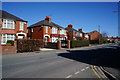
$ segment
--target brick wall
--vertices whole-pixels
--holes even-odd
[[[17,52],[16,42],[15,41],[14,46],[10,46],[2,45],[2,54],[6,54],[15,53]]]
[[[33,28],[28,28],[28,34],[26,35],[31,36],[31,39],[43,39],[43,27],[35,27],[34,26],[33,31],[32,33],[31,30]]]

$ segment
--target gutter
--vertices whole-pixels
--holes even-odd
[[[119,79],[109,72],[104,69],[104,68],[100,66],[100,68],[104,73],[110,80],[119,80]]]

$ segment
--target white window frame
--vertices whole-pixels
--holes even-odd
[[[3,19],[3,24],[2,28],[7,29],[15,29],[14,25],[14,21],[9,19]],[[6,25],[5,26],[5,24],[6,24]]]
[[[82,33],[80,33],[80,37],[82,37]]]
[[[2,44],[6,44],[7,40],[13,40],[14,41],[15,39],[15,35],[13,34],[2,34],[1,43]],[[5,43],[3,40],[3,36],[5,39]]]
[[[34,32],[34,28],[31,28],[31,32]]]
[[[20,30],[24,30],[24,22],[20,22]]]
[[[80,33],[78,32],[76,32],[76,36],[79,37],[80,37]]]
[[[28,33],[28,29],[27,28],[26,33]]]
[[[88,34],[86,34],[85,37],[88,38],[89,38]]]
[[[52,34],[57,34],[57,28],[56,27],[52,27]]]
[[[63,29],[61,29],[60,32],[60,34],[66,34],[66,31]]]
[[[48,26],[46,26],[46,33],[48,33]]]

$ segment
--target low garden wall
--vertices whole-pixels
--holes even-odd
[[[2,54],[3,54],[16,53],[17,51],[16,41],[15,43],[14,41],[14,45],[10,46],[6,45],[2,45]]]

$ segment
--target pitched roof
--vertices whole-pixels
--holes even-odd
[[[96,30],[91,32],[87,33],[90,35],[91,35],[95,32],[99,32]]]
[[[0,13],[2,13],[2,17],[1,15],[0,18],[8,19],[12,19],[16,21],[21,21],[28,22],[24,20],[11,14],[3,10],[0,10]]]
[[[69,31],[77,31],[77,30],[71,27],[66,27],[65,29]]]
[[[83,31],[79,31],[77,32],[84,33]]]
[[[38,27],[44,26],[48,26],[53,27],[62,28],[64,28],[52,22],[50,22],[46,20],[41,20],[43,21],[40,21],[34,24],[29,26],[28,28],[33,27],[40,26]]]

